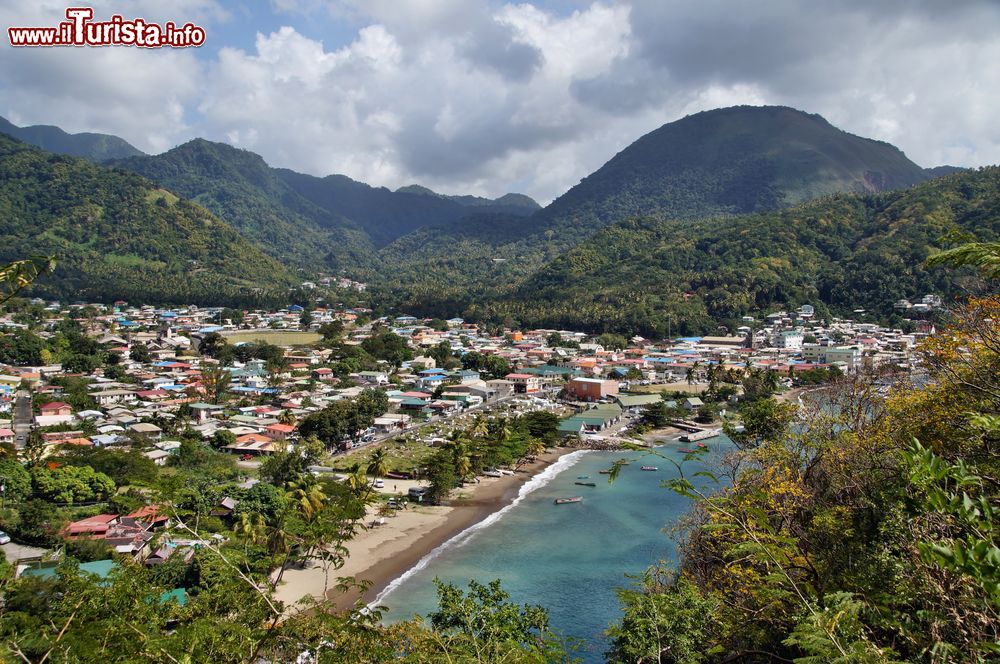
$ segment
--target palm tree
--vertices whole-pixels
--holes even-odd
[[[204,387],[209,398],[216,403],[222,403],[228,393],[231,381],[231,374],[226,370],[220,367],[216,367],[203,370],[201,374],[201,382]]]
[[[372,452],[367,469],[368,473],[375,477],[385,477],[388,472],[387,456],[386,452],[383,448],[379,447]]]
[[[286,409],[278,415],[278,419],[279,423],[287,425],[294,425],[296,421],[295,416],[290,412],[292,411]]]
[[[311,521],[315,518],[326,502],[326,496],[314,477],[310,475],[304,475],[299,479],[288,484],[287,496],[306,521]]]
[[[355,492],[359,493],[367,487],[367,478],[364,469],[361,468],[360,464],[354,464],[351,469],[351,472],[347,479],[348,486]]]
[[[471,460],[468,454],[465,450],[464,446],[456,447],[455,453],[454,464],[456,473],[460,481],[464,483],[466,478],[470,472],[472,467]]]

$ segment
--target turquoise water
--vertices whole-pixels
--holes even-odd
[[[579,654],[585,662],[600,662],[607,643],[602,632],[621,615],[614,589],[632,584],[625,574],[641,574],[647,567],[661,560],[673,562],[676,545],[668,533],[690,506],[690,501],[661,486],[662,481],[678,476],[675,467],[665,459],[634,452],[574,452],[523,486],[518,502],[435,551],[404,578],[391,585],[376,602],[388,607],[387,622],[428,614],[436,608],[435,577],[466,589],[470,578],[484,583],[499,578],[514,602],[545,605],[555,631],[583,640],[585,649]],[[632,460],[611,486],[599,471],[622,457]],[[707,461],[729,447],[726,438],[709,439]],[[657,452],[679,462],[684,456],[673,443],[657,448]],[[554,505],[554,498],[584,496],[582,503]],[[687,477],[699,469],[690,461],[683,467]],[[597,487],[576,486],[575,481],[596,481]],[[659,472],[641,471],[640,465],[658,466]]]

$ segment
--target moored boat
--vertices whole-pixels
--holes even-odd
[[[575,496],[577,497],[565,498],[558,498],[554,500],[554,503],[558,505],[561,504],[575,503],[582,502],[583,498],[582,496]]]
[[[586,482],[576,481],[574,484],[581,486],[596,487],[596,483],[594,482]]]
[[[599,473],[600,474],[608,475],[612,473],[612,471],[610,470],[600,470]]]
[[[642,466],[641,469],[643,471],[658,471],[658,467],[654,466]]]

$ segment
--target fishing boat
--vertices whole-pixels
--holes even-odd
[[[641,469],[643,471],[658,471],[658,467],[654,466],[642,466]]]
[[[678,448],[678,452],[679,451],[685,454],[689,454],[694,452],[694,450],[687,448]]]
[[[574,484],[581,486],[596,487],[596,483],[594,482],[586,482],[576,481]]]
[[[554,500],[554,503],[558,505],[560,504],[577,503],[582,502],[583,498],[582,496],[575,496],[577,497],[565,498],[558,498]]]
[[[588,479],[591,477],[588,475],[584,475],[582,476],[578,476],[577,479],[581,480]]]
[[[609,475],[613,472],[610,470],[600,470],[598,474]]]

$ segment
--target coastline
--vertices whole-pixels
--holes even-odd
[[[520,468],[514,475],[497,478],[481,478],[480,482],[457,490],[457,496],[444,506],[413,506],[388,519],[385,525],[367,529],[346,544],[349,554],[344,566],[327,574],[322,565],[287,570],[275,596],[285,603],[289,611],[295,612],[297,602],[311,595],[320,598],[326,587],[326,597],[334,611],[347,610],[359,600],[367,604],[374,601],[386,587],[418,564],[422,559],[448,540],[486,519],[513,502],[524,484],[566,455],[586,448],[560,447],[545,452],[535,461]],[[366,581],[371,584],[362,595],[356,589],[344,593],[335,588],[338,577],[353,577],[358,581]]]

